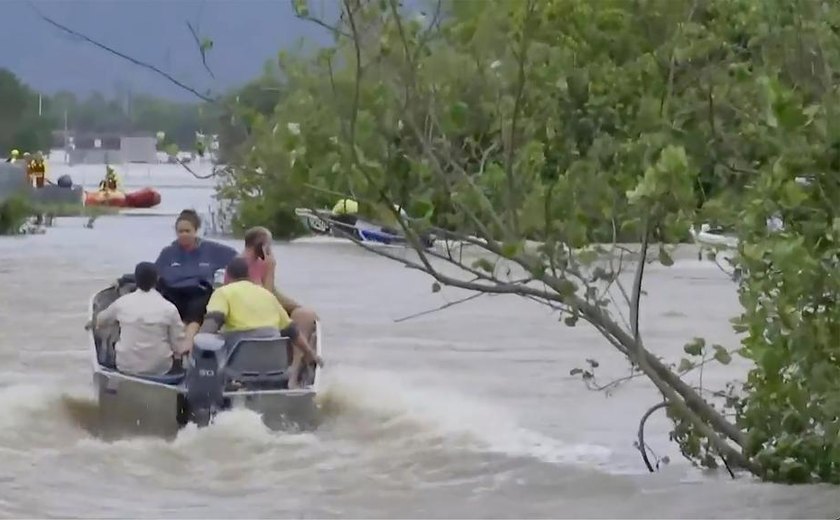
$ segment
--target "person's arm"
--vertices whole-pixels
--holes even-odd
[[[207,241],[205,243],[208,250],[208,262],[211,264],[214,274],[217,270],[226,268],[229,263],[238,255],[237,251],[231,247],[217,242]]]
[[[274,286],[273,292],[278,301],[289,314],[290,314],[302,306],[301,304],[289,297],[284,294],[278,289]]]
[[[223,326],[229,313],[229,304],[227,299],[223,290],[216,289],[212,294],[206,308],[206,312],[203,323],[199,331],[201,333],[217,333]]]
[[[96,328],[101,328],[117,321],[117,316],[120,303],[120,299],[113,302],[105,309],[99,312],[96,319]]]
[[[172,250],[172,246],[170,245],[161,249],[160,253],[154,263],[157,269],[160,276],[163,277],[164,272],[170,267],[171,262]]]
[[[265,269],[262,282],[263,287],[269,290],[274,294],[278,301],[289,314],[301,306],[298,302],[284,295],[276,286],[275,276],[276,272],[276,259],[270,249],[266,247],[265,254]]]
[[[275,285],[276,264],[276,260],[270,248],[262,245],[264,253],[264,269],[262,283],[263,287],[276,294],[277,293]]]

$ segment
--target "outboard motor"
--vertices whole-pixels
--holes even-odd
[[[214,334],[200,333],[195,336],[194,345],[190,359],[186,366],[186,375],[185,380],[187,391],[187,403],[190,422],[195,422],[199,427],[208,425],[214,414],[222,409],[223,403],[225,347],[225,341],[221,336]]]
[[[73,186],[72,178],[68,174],[64,174],[59,177],[56,182],[59,187],[66,188],[72,188]]]

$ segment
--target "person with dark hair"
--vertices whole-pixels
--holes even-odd
[[[214,291],[207,306],[207,313],[200,331],[208,333],[216,333],[224,327],[224,334],[229,337],[251,337],[270,336],[279,333],[291,340],[293,347],[293,362],[289,370],[288,388],[299,388],[299,373],[305,358],[322,366],[324,361],[314,352],[306,338],[298,331],[291,319],[272,292],[249,280],[249,264],[243,257],[235,257],[227,267],[226,272],[230,282]]]
[[[177,239],[161,250],[155,264],[160,274],[159,290],[165,298],[174,304],[186,326],[182,350],[188,352],[192,349],[194,337],[202,323],[207,303],[213,290],[215,271],[225,268],[236,255],[236,250],[228,246],[208,240],[201,239],[196,235],[201,225],[201,220],[195,210],[185,209],[177,216],[175,224]]]
[[[134,276],[137,289],[133,292],[122,296],[97,315],[97,328],[118,322],[120,326],[120,337],[115,347],[117,369],[123,372],[141,375],[161,375],[166,373],[172,368],[172,356],[181,354],[179,347],[184,331],[184,326],[177,310],[173,304],[162,297],[155,287],[158,281],[158,273],[155,265],[149,262],[140,262],[135,268]]]
[[[315,331],[317,316],[314,311],[303,306],[277,289],[275,283],[276,259],[271,250],[272,234],[266,227],[256,226],[247,230],[244,236],[244,248],[240,256],[247,261],[249,269],[249,278],[252,282],[262,286],[273,293],[301,333],[307,338],[311,338]],[[225,283],[231,281],[226,274]]]

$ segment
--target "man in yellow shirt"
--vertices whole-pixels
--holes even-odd
[[[289,388],[299,388],[298,376],[304,357],[322,367],[324,361],[313,351],[305,337],[299,333],[288,314],[273,293],[261,286],[250,281],[247,261],[241,257],[236,257],[227,267],[227,274],[230,282],[214,291],[207,305],[206,314],[200,332],[217,333],[223,326],[225,335],[246,336],[261,336],[279,333],[290,339],[294,348],[293,362],[289,370]]]

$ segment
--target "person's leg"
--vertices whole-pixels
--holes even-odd
[[[185,323],[185,334],[181,350],[186,353],[191,352],[193,345],[195,336],[199,330],[206,312],[206,307],[210,297],[210,293],[203,294],[201,293],[195,293],[189,297],[186,303],[184,315],[182,316]]]
[[[290,389],[296,389],[300,387],[300,373],[303,363],[305,352],[299,343],[303,340],[300,332],[294,323],[281,330],[281,335],[289,338],[292,346],[292,362],[288,370],[288,382],[287,387]]]
[[[313,337],[315,333],[317,316],[314,310],[304,307],[298,307],[289,313],[290,317],[298,330],[308,341],[313,341]]]

